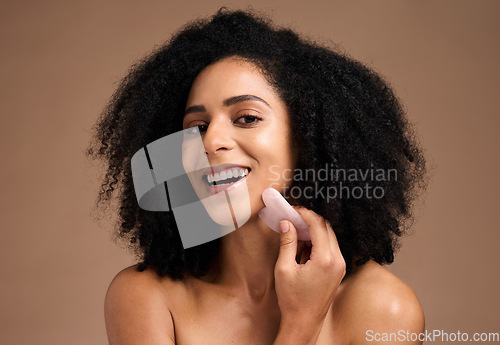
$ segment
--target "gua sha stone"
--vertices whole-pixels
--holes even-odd
[[[272,188],[266,188],[262,195],[262,199],[266,207],[265,207],[258,212],[260,219],[269,227],[276,232],[281,233],[279,224],[281,220],[289,220],[294,225],[297,230],[298,240],[305,241],[310,241],[309,227],[308,226],[300,215],[286,200],[278,191]]]

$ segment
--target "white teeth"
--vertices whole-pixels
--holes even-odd
[[[245,168],[246,169],[238,168],[230,168],[219,173],[211,174],[206,174],[208,183],[218,182],[231,178],[244,177],[249,174],[249,170]]]

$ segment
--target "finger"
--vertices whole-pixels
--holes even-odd
[[[345,273],[345,261],[339,247],[338,241],[334,231],[329,223],[326,219],[325,222],[329,238],[330,247],[333,255],[334,260],[334,264],[338,267],[343,267],[344,271],[344,275]]]
[[[305,247],[306,247],[306,243],[303,241],[298,241],[297,251],[296,256],[296,262],[299,262],[300,260],[301,254]]]
[[[332,250],[333,253],[340,253],[340,250],[337,238],[335,233],[329,222],[325,219],[325,224],[327,231],[327,232],[329,239],[330,246]]]
[[[305,264],[310,257],[311,252],[311,248],[307,247],[302,251],[299,263],[301,264]]]
[[[296,230],[292,223],[286,220],[282,220],[280,223],[280,227],[281,231],[280,236],[280,246],[279,253],[276,265],[283,267],[288,267],[295,266],[296,263],[295,260],[297,253],[297,235]]]
[[[310,236],[313,249],[312,250],[313,252],[324,253],[330,250],[329,239],[324,219],[313,211],[302,207],[294,207],[304,220],[309,227]]]

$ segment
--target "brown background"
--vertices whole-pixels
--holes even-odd
[[[97,191],[97,170],[89,165],[83,155],[90,129],[118,81],[130,64],[170,36],[173,31],[191,19],[211,14],[223,4],[233,8],[246,8],[248,3],[241,1],[219,2],[189,1],[184,6],[170,1],[93,1],[75,3],[67,1],[3,1],[0,17],[1,91],[0,179],[2,227],[0,257],[0,344],[106,344],[103,311],[104,294],[111,279],[120,269],[134,262],[132,258],[110,240],[110,225],[106,223],[99,227],[90,214]],[[500,1],[369,1],[293,3],[289,1],[261,1],[251,3],[256,9],[269,13],[276,23],[289,26],[319,41],[340,43],[352,56],[372,66],[389,80],[407,107],[410,118],[416,125],[429,159],[434,166],[433,176],[424,202],[419,203],[413,235],[405,239],[395,264],[389,268],[414,288],[426,311],[427,330],[442,329],[452,332],[500,331],[499,258],[498,202],[500,157],[499,124],[500,67],[499,30]]]

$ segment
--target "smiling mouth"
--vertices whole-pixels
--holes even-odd
[[[229,165],[224,166],[218,166],[215,168],[210,169],[210,172],[202,176],[202,179],[209,190],[209,191],[217,193],[223,190],[225,190],[233,186],[237,187],[236,186],[236,182],[244,180],[248,176],[252,169],[242,166]]]

